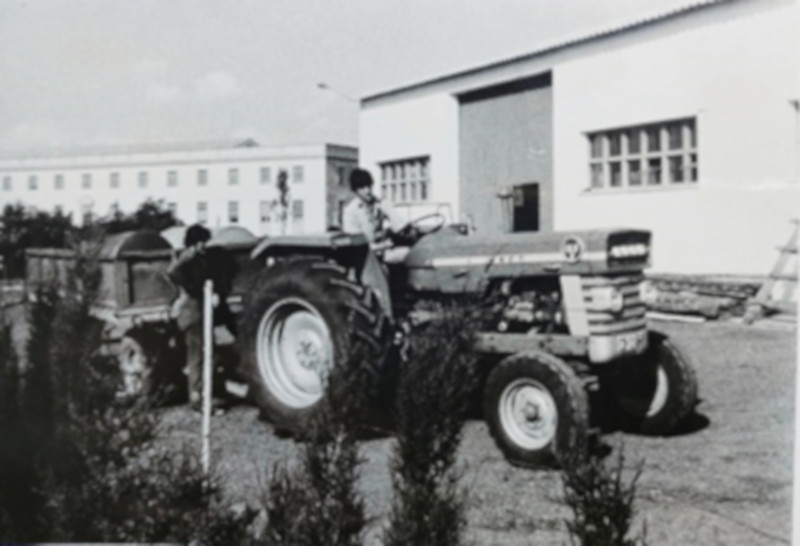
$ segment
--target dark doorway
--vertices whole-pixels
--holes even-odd
[[[513,196],[514,201],[513,214],[513,232],[532,231],[539,231],[539,184],[535,183],[528,184],[520,185],[514,187]]]

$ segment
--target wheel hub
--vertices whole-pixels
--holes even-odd
[[[506,434],[513,442],[526,449],[540,449],[546,446],[555,439],[558,417],[556,404],[548,389],[539,382],[531,378],[521,378],[512,382],[503,390],[499,402],[500,421]]]
[[[327,376],[332,366],[333,347],[327,324],[315,308],[307,302],[299,298],[284,298],[271,306],[264,315],[259,325],[257,342],[259,368],[262,378],[270,393],[283,403],[295,408],[310,407],[322,397]]]

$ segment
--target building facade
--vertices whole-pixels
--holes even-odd
[[[362,164],[373,171],[388,202],[416,201],[449,202],[457,216],[473,224],[479,232],[588,229],[611,227],[639,227],[653,231],[653,269],[663,272],[766,274],[778,256],[775,246],[787,240],[800,200],[800,7],[792,0],[711,1],[691,3],[681,9],[553,44],[526,55],[363,98],[360,116],[360,152]]]
[[[292,234],[322,232],[332,225],[340,225],[341,203],[348,199],[347,178],[358,161],[357,148],[330,144],[271,147],[261,147],[251,140],[237,145],[212,144],[146,148],[42,157],[17,157],[0,160],[0,206],[17,203],[47,211],[59,209],[80,224],[87,219],[108,216],[116,210],[131,213],[147,200],[163,201],[185,225],[197,222],[213,227],[237,224],[258,235]],[[277,181],[282,170],[287,176],[286,208],[282,206]]]

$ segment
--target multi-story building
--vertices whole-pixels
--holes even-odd
[[[797,217],[800,188],[800,4],[792,0],[689,0],[674,9],[608,28],[581,29],[523,55],[367,96],[361,102],[359,150],[362,165],[372,171],[388,202],[448,202],[455,215],[473,223],[479,232],[588,229],[622,226],[650,229],[654,234],[653,269],[668,272],[765,274],[777,258],[776,246],[789,238],[792,217]]]
[[[0,160],[0,206],[17,202],[41,210],[54,211],[59,209],[80,224],[90,217],[104,217],[116,210],[132,212],[148,199],[163,202],[185,224],[199,222],[212,227],[238,224],[258,235],[266,235],[321,232],[340,223],[342,205],[349,198],[346,180],[358,161],[356,148],[332,144],[262,147],[250,140],[237,144],[222,145],[218,143],[141,147],[46,156],[30,154]],[[277,181],[281,170],[287,174],[287,207],[282,207]]]

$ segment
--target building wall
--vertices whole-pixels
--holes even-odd
[[[449,202],[458,211],[459,176],[458,125],[459,106],[457,98],[449,94],[438,94],[432,96],[413,99],[406,102],[398,102],[389,107],[364,108],[360,117],[359,153],[362,167],[370,170],[377,183],[375,187],[380,188],[380,163],[414,157],[431,156],[429,168],[431,181],[429,202]]]
[[[357,161],[357,150],[347,147],[315,145],[274,148],[227,149],[180,152],[6,160],[0,161],[0,205],[19,202],[39,209],[52,211],[58,206],[80,224],[86,211],[98,218],[110,214],[114,205],[124,212],[132,212],[147,199],[160,200],[174,207],[176,216],[187,225],[198,221],[198,203],[206,203],[207,225],[217,227],[231,224],[231,203],[236,203],[239,224],[258,235],[274,235],[283,232],[274,203],[278,198],[276,183],[279,170],[285,170],[289,176],[289,205],[286,233],[322,232],[327,228],[328,204],[326,197],[329,163],[353,166]],[[38,189],[30,190],[28,181],[31,176],[36,176]],[[55,189],[56,175],[63,175],[63,189]],[[147,187],[140,187],[140,173],[147,173]],[[12,189],[4,190],[3,182],[6,177],[11,177]],[[111,187],[112,172],[118,175],[119,187]],[[84,175],[91,175],[91,187],[83,187]],[[206,173],[206,184],[199,184],[199,170]],[[238,174],[235,184],[231,183],[231,168]],[[269,169],[269,179],[262,180],[263,168]],[[174,173],[175,185],[170,184],[169,173]],[[293,216],[302,207],[302,218]],[[298,169],[302,169],[302,178],[298,179]]]
[[[555,119],[556,229],[593,228],[630,225],[654,231],[653,269],[663,271],[763,274],[768,272],[777,257],[775,246],[790,236],[789,219],[799,214],[797,115],[789,100],[798,97],[794,55],[799,49],[796,7],[784,2],[752,2],[715,14],[712,10],[683,24],[654,29],[636,41],[630,35],[610,42],[607,47],[559,64],[554,70]],[[687,117],[697,119],[698,183],[647,189],[589,190],[589,147],[586,132]]]
[[[790,101],[800,99],[798,76],[800,42],[798,4],[790,0],[757,0],[716,5],[600,38],[554,48],[545,53],[493,65],[367,98],[362,104],[360,150],[365,165],[374,169],[379,162],[409,155],[431,155],[434,199],[451,202],[457,216],[462,212],[464,195],[459,197],[459,128],[456,103],[458,95],[552,70],[553,132],[554,229],[559,230],[630,226],[654,231],[653,270],[665,272],[766,274],[777,258],[776,245],[783,244],[790,234],[790,218],[799,216],[800,184],[800,114]],[[695,184],[663,185],[659,188],[590,190],[588,133],[681,118],[696,120],[698,180]]]

